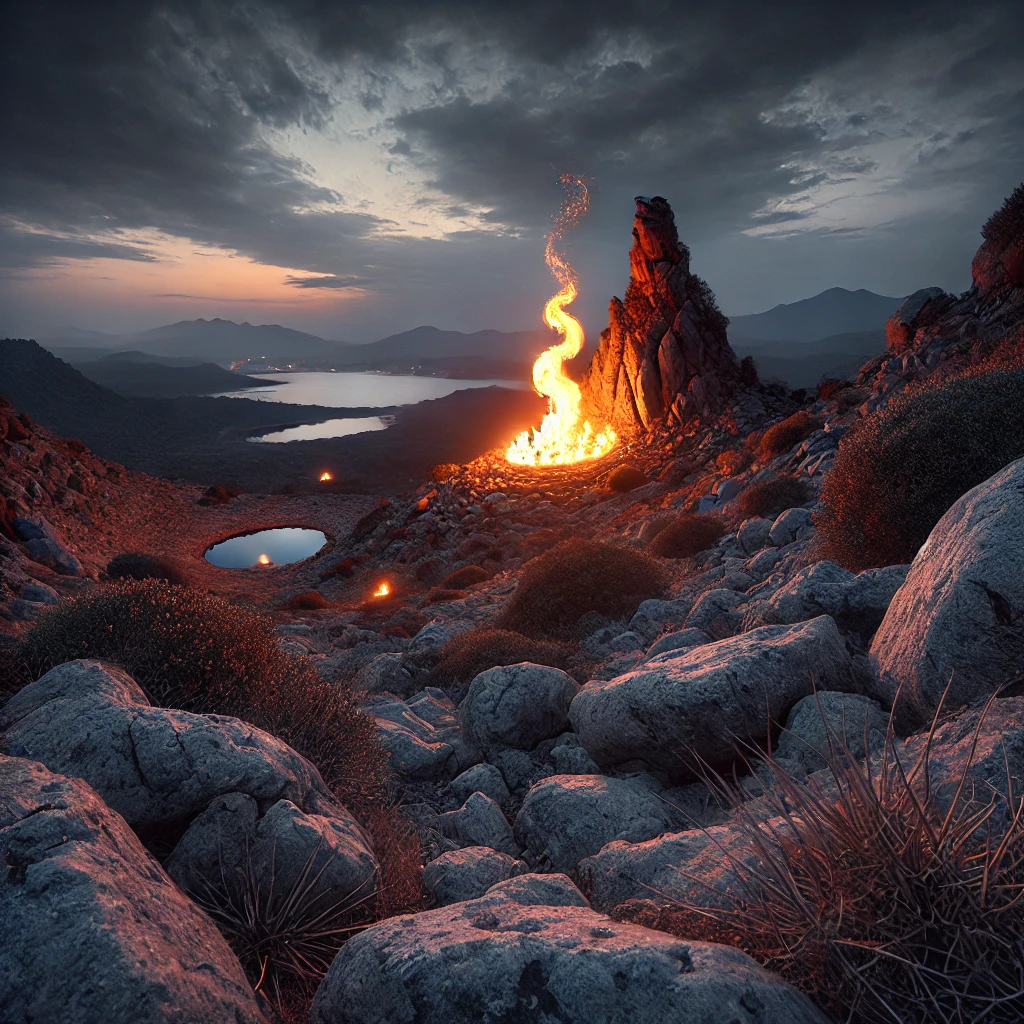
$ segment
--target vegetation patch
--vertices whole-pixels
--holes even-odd
[[[773,517],[790,508],[802,507],[812,498],[811,486],[804,480],[785,474],[780,474],[770,479],[756,482],[745,488],[736,499],[737,507],[742,518],[761,517]]]
[[[180,585],[187,585],[188,579],[177,564],[169,558],[140,553],[124,553],[113,558],[106,566],[106,574],[112,580],[139,580],[152,579]]]
[[[725,532],[723,524],[718,520],[704,515],[695,514],[682,516],[668,523],[657,532],[650,544],[649,549],[652,554],[662,558],[676,559],[689,558],[715,545]]]
[[[649,482],[648,477],[635,467],[628,465],[622,465],[610,472],[605,482],[608,489],[618,493],[626,493],[646,484]]]
[[[287,603],[287,609],[295,611],[310,610],[320,610],[331,607],[331,603],[319,591],[311,590],[294,595]]]
[[[440,586],[447,589],[462,589],[485,581],[491,578],[491,574],[481,567],[476,565],[468,565],[450,573],[441,581]]]
[[[768,428],[761,437],[759,444],[759,454],[762,459],[770,459],[785,454],[819,428],[820,424],[805,410],[801,410]]]
[[[662,562],[634,549],[593,540],[573,539],[561,543],[527,563],[523,568],[519,584],[496,621],[496,627],[537,638],[572,639],[579,619],[589,611],[618,619],[631,616],[643,600],[663,596],[669,583],[669,572]]]
[[[535,639],[506,629],[480,628],[457,635],[443,646],[440,659],[432,674],[432,685],[447,687],[466,685],[479,673],[491,668],[528,662],[565,669],[571,653],[570,648],[560,643]]]
[[[862,421],[842,439],[833,468],[825,477],[817,523],[829,557],[852,570],[910,562],[940,518],[958,498],[1024,454],[1024,368],[1016,367],[957,377],[936,386],[926,386],[896,397],[884,410]]]

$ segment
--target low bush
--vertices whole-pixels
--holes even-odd
[[[441,651],[440,660],[433,670],[431,685],[446,687],[466,685],[479,673],[490,668],[527,662],[565,669],[571,650],[566,646],[559,643],[534,639],[513,631],[484,627],[459,634],[445,644]]]
[[[705,515],[694,514],[682,516],[672,521],[657,532],[649,546],[650,552],[657,557],[673,559],[689,558],[715,545],[725,532],[723,524],[718,520]]]
[[[615,618],[630,617],[644,599],[662,597],[670,580],[668,570],[662,563],[635,549],[593,540],[573,539],[559,544],[529,562],[523,567],[519,583],[495,623],[495,627],[538,638],[569,639],[575,634],[578,620],[589,611]]]
[[[434,466],[428,473],[428,478],[433,482],[441,484],[446,484],[452,481],[461,471],[461,465],[452,463],[442,463]]]
[[[818,422],[805,410],[801,410],[768,428],[761,437],[759,445],[759,454],[762,459],[769,459],[785,454],[819,428]]]
[[[324,680],[308,660],[290,656],[281,649],[274,623],[268,618],[230,604],[210,594],[153,580],[119,582],[55,606],[23,639],[14,653],[22,685],[58,664],[83,657],[118,663],[138,682],[154,705],[207,713],[235,715],[281,738],[315,764],[326,782],[357,816],[382,804],[388,778],[386,754],[377,740],[373,719],[360,711],[351,693]]]
[[[852,570],[910,562],[940,518],[960,496],[1024,454],[1024,368],[1017,367],[953,378],[935,386],[925,386],[896,397],[884,410],[860,422],[842,439],[833,468],[825,477],[817,522],[829,557]]]
[[[478,565],[468,565],[450,573],[441,581],[440,586],[447,589],[462,589],[485,581],[491,578],[491,574]]]
[[[993,781],[984,793],[974,791],[969,777],[973,748],[952,787],[953,803],[938,800],[929,782],[928,743],[916,765],[899,763],[891,731],[883,751],[870,767],[854,758],[839,734],[830,734],[824,781],[795,778],[769,757],[765,763],[773,782],[759,801],[747,804],[739,788],[713,779],[713,788],[734,807],[733,826],[744,841],[741,852],[721,851],[725,868],[737,881],[719,889],[715,908],[669,902],[667,909],[652,912],[650,901],[622,907],[617,916],[639,920],[689,939],[702,939],[736,945],[826,1006],[839,1019],[874,1024],[962,1024],[967,1021],[1016,1022],[1024,1018],[1024,803],[1009,783]],[[1002,834],[991,826],[999,819],[1009,824]],[[773,815],[778,827],[766,826]]]
[[[845,390],[851,387],[851,381],[841,378],[822,378],[817,385],[817,397],[821,400],[829,400],[835,397]]]
[[[433,588],[420,603],[424,606],[437,603],[446,603],[461,600],[467,596],[464,590],[442,587]]]
[[[1007,198],[999,209],[992,214],[982,229],[982,234],[986,241],[991,242],[998,251],[1024,238],[1024,183],[1021,183]]]
[[[732,449],[722,452],[716,458],[715,465],[718,470],[727,476],[732,476],[748,468],[752,461],[752,455],[749,451]]]
[[[173,559],[140,553],[125,553],[114,557],[106,566],[106,574],[112,580],[138,580],[153,579],[186,586],[188,579]]]
[[[605,485],[611,490],[617,493],[626,493],[646,484],[649,482],[648,477],[635,467],[628,465],[622,465],[611,471],[605,481]]]
[[[287,609],[295,611],[312,610],[320,610],[331,607],[331,603],[319,592],[315,590],[310,590],[294,595],[287,603]]]
[[[205,490],[198,503],[205,506],[229,504],[232,499],[238,496],[242,493],[240,489],[236,487],[228,487],[221,485],[212,485]]]
[[[742,518],[759,517],[773,517],[790,508],[800,507],[806,504],[812,497],[812,489],[806,481],[784,474],[780,474],[772,478],[751,484],[742,491],[736,500],[738,510]]]

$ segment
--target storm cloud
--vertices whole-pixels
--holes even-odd
[[[982,220],[1024,176],[1024,17],[1017,2],[961,3],[517,3],[137,2],[64,5],[44,1],[17,9],[5,37],[0,125],[0,287],[13,329],[44,321],[47,305],[77,314],[61,290],[88,265],[167,264],[177,243],[274,269],[284,294],[337,298],[336,307],[283,306],[278,319],[331,336],[367,338],[429,322],[462,329],[531,327],[548,282],[540,260],[541,240],[557,204],[556,174],[568,169],[592,179],[593,210],[573,238],[588,328],[599,329],[607,299],[624,285],[633,195],[662,194],[671,201],[695,263],[730,312],[747,312],[838,285],[901,294],[926,283],[961,288]],[[149,323],[144,295],[130,315],[93,307],[81,309],[82,326],[152,327],[171,293],[154,291]],[[239,319],[237,298],[224,313]]]

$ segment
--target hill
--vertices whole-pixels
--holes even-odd
[[[531,364],[538,354],[552,344],[552,333],[541,329],[528,331],[508,332],[485,330],[469,334],[439,329],[431,326],[421,326],[365,345],[350,346],[338,356],[348,366],[358,365],[368,368],[393,369],[405,365],[423,365],[436,361],[477,359],[510,364]]]
[[[810,298],[787,304],[780,304],[762,313],[732,317],[730,321],[730,340],[735,346],[739,340],[776,340],[790,342],[808,342],[836,335],[884,329],[886,319],[902,303],[902,298],[879,295],[863,289],[852,291],[835,286]]]
[[[864,363],[886,349],[886,335],[884,329],[837,334],[809,342],[786,342],[743,339],[732,339],[732,346],[740,357],[750,355],[755,359],[761,379],[776,378],[783,380],[792,388],[812,387],[824,377],[848,378],[854,376]]]
[[[276,382],[270,382],[243,374],[231,372],[213,363],[175,365],[178,360],[169,365],[158,357],[149,357],[141,353],[119,353],[114,356],[74,365],[89,379],[122,395],[132,397],[171,398],[189,396],[199,396],[236,391]],[[120,357],[136,355],[142,357],[138,359]]]

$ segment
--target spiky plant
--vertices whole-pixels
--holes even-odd
[[[858,761],[840,737],[830,732],[826,772],[800,780],[769,756],[765,761],[773,781],[757,812],[744,803],[738,789],[717,776],[710,780],[721,796],[730,800],[744,853],[721,846],[723,862],[737,881],[720,889],[690,875],[689,883],[714,889],[717,908],[671,900],[651,923],[680,935],[736,945],[810,994],[842,1019],[870,1024],[999,1024],[1024,1020],[1024,803],[1015,789],[1007,761],[1006,784],[979,801],[968,779],[987,706],[980,716],[969,754],[951,798],[938,796],[931,780],[930,757],[938,714],[914,763],[899,754],[891,726],[882,752],[866,762]],[[775,821],[765,822],[764,805]]]

